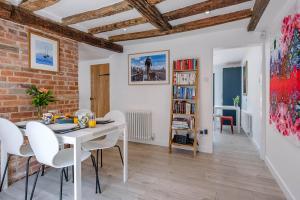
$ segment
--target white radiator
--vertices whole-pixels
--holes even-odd
[[[147,141],[155,139],[152,133],[152,115],[151,111],[127,111],[126,113],[126,117],[128,129],[128,137],[130,141]]]
[[[241,122],[242,128],[247,135],[252,135],[252,115],[249,113],[243,110],[241,112]]]

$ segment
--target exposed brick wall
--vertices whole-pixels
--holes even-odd
[[[52,90],[55,96],[58,101],[53,104],[49,105],[47,109],[57,109],[64,113],[77,111],[78,107],[78,43],[71,40],[53,35],[50,35],[60,40],[60,53],[59,72],[50,72],[30,69],[28,59],[29,55],[28,42],[28,28],[11,22],[5,21],[0,19],[0,116],[14,121],[18,121],[32,119],[36,118],[37,114],[35,109],[31,104],[31,97],[25,94],[26,87],[31,84],[37,85],[39,87],[44,87]],[[21,178],[25,175],[25,160],[18,157],[14,157],[9,168],[9,183],[13,182]],[[34,160],[31,165],[31,172],[35,171],[37,167],[37,163]]]

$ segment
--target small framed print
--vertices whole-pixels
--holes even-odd
[[[35,33],[31,32],[29,32],[29,64],[31,69],[43,70],[57,72],[59,71],[59,40],[54,38]]]

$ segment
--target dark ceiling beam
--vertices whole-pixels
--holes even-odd
[[[35,11],[40,10],[53,5],[60,1],[61,0],[27,0],[23,1],[18,5],[23,8],[31,11]]]
[[[163,17],[169,21],[203,13],[207,11],[211,11],[222,8],[239,4],[251,1],[252,0],[208,0],[203,2],[202,2],[189,6],[176,10],[168,12],[163,14]],[[96,33],[106,32],[138,25],[141,24],[147,23],[149,21],[144,17],[140,17],[138,18],[132,19],[114,23],[89,29],[88,32],[92,34],[98,34]]]
[[[256,28],[264,12],[270,1],[271,0],[256,0],[253,9],[253,14],[251,18],[250,22],[248,26],[248,31],[255,31]]]
[[[89,34],[60,24],[46,19],[38,16],[29,11],[22,8],[7,4],[0,1],[0,18],[7,20],[36,29],[47,32],[53,33],[73,40],[91,45],[99,48],[103,48],[111,51],[118,52],[123,52],[123,48],[121,45],[115,44],[105,39],[96,37]]]
[[[152,5],[145,0],[126,0],[129,4],[137,10],[141,15],[147,19],[149,23],[150,23],[157,28],[163,31],[169,30],[173,28],[172,27],[169,23],[162,15],[158,9],[153,5]]]
[[[110,16],[121,13],[127,11],[132,10],[133,8],[128,2],[124,1],[121,1],[123,2],[116,3],[112,5],[108,6],[98,9],[85,12],[66,17],[62,19],[62,23],[65,25],[69,25],[79,23],[86,21],[100,18]],[[152,5],[155,5],[165,0],[148,0],[148,3]]]
[[[203,19],[198,20],[175,26],[174,26],[172,30],[166,31],[154,30],[125,34],[108,37],[110,41],[115,42],[131,40],[141,39],[154,37],[167,35],[184,32],[200,29],[213,26],[227,23],[244,19],[252,17],[252,13],[251,9],[247,9],[245,10],[239,11],[227,14],[220,15]]]

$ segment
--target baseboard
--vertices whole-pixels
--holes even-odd
[[[266,155],[265,160],[265,162],[271,173],[277,182],[284,194],[287,199],[288,200],[296,200],[295,196],[292,193],[289,189],[287,185],[282,178],[279,173],[273,165],[268,157]]]
[[[252,142],[255,146],[258,152],[260,152],[260,146],[254,138],[253,135],[251,139]]]

